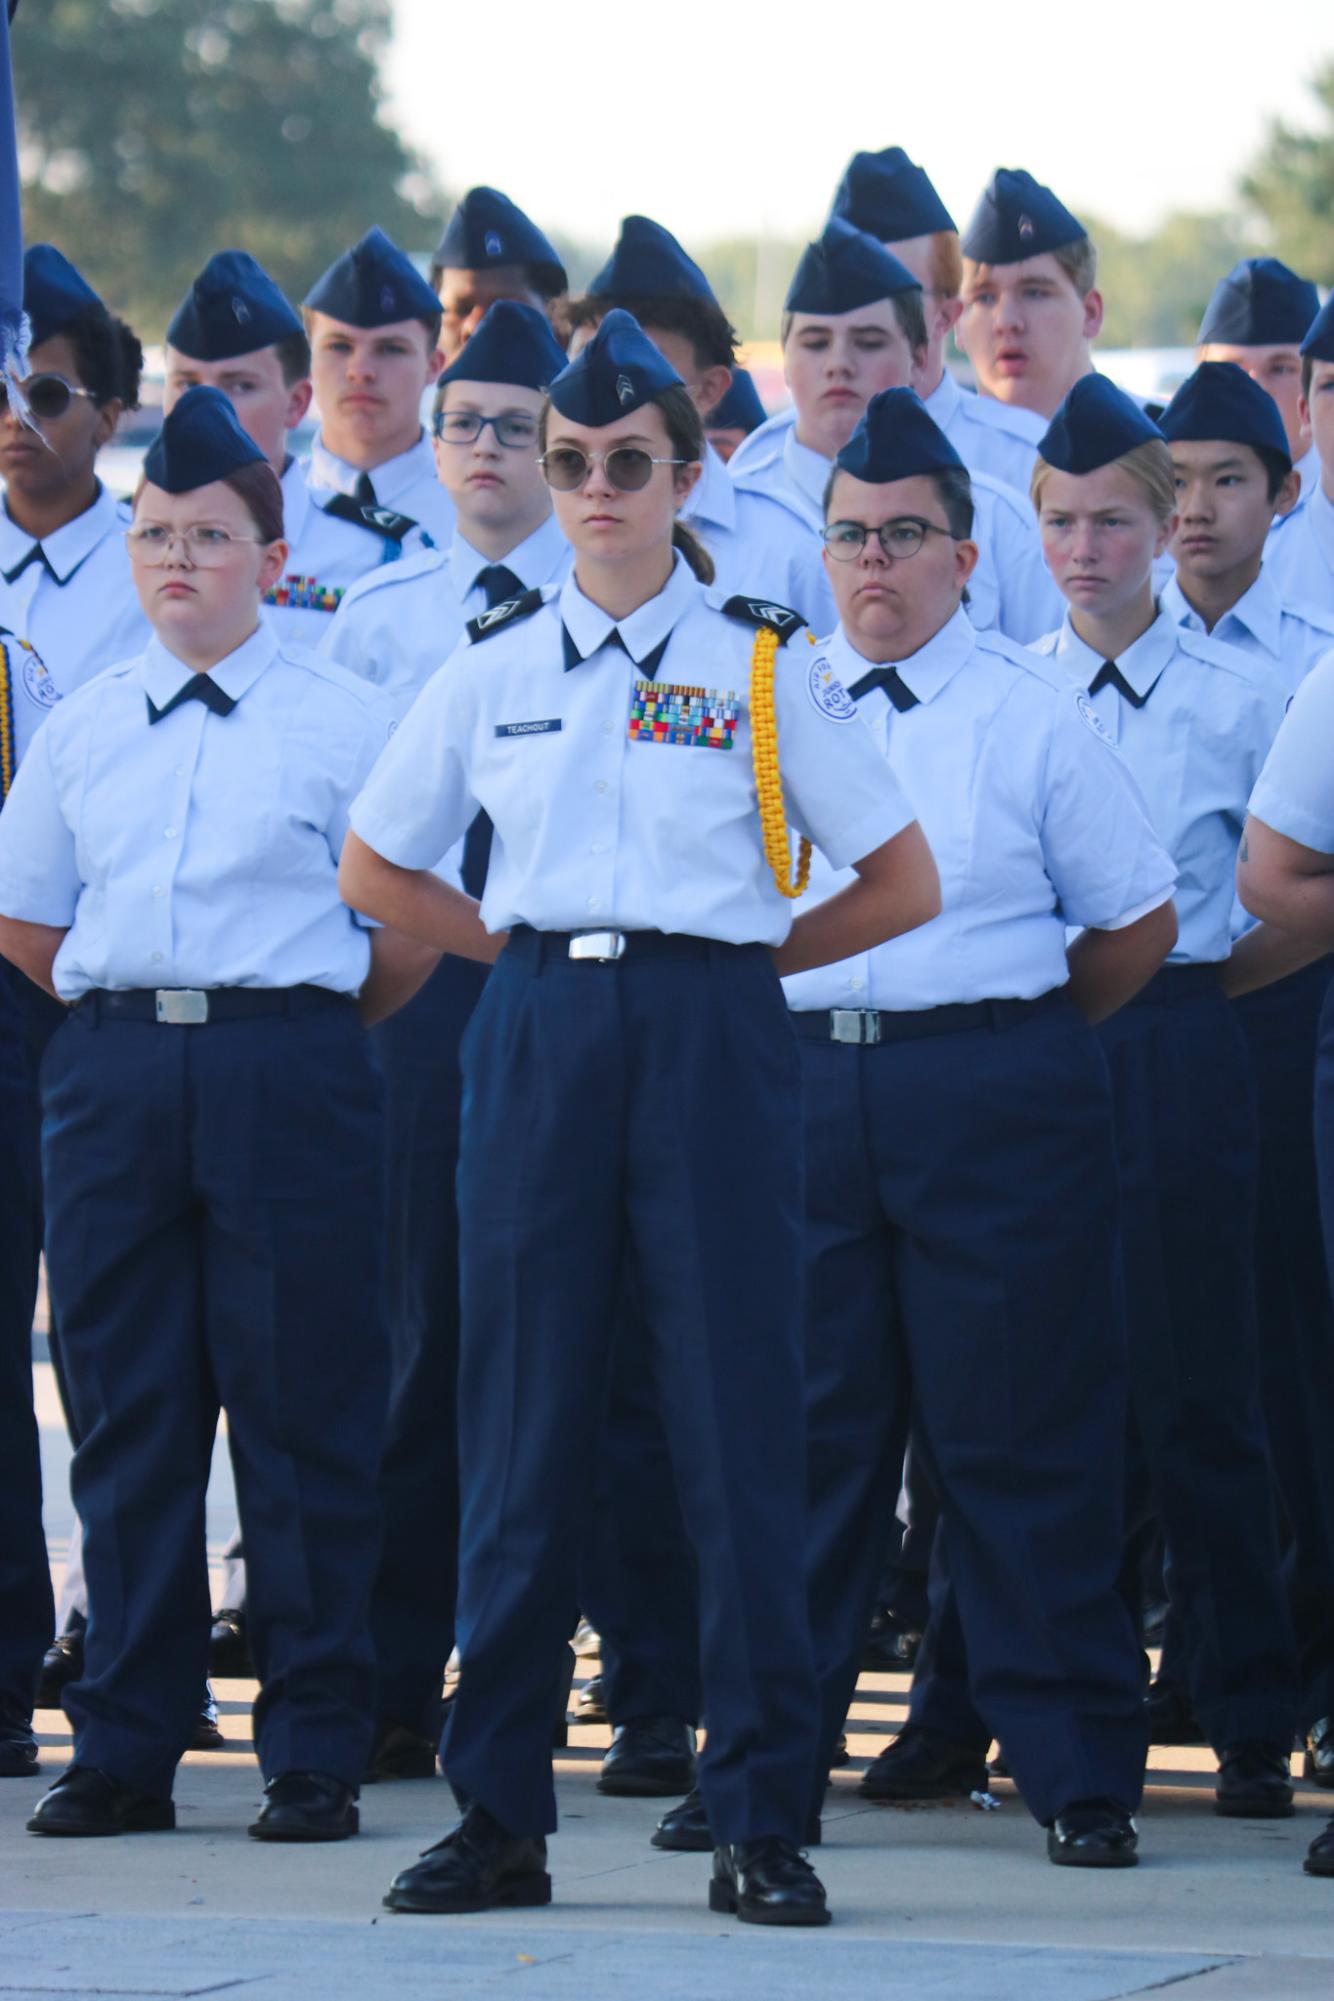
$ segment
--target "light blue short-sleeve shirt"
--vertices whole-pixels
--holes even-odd
[[[1334,853],[1334,654],[1330,654],[1311,672],[1295,695],[1264,764],[1248,804],[1251,815],[1290,840],[1320,853]]]
[[[1176,876],[1133,778],[1085,701],[1052,666],[994,633],[978,634],[961,611],[927,643],[896,668],[915,705],[898,711],[881,687],[868,688],[857,700],[875,742],[914,805],[939,867],[943,910],[933,921],[866,954],[786,978],[784,988],[793,1009],[860,1008],[911,1010],[986,999],[1034,998],[1066,982],[1067,926],[1119,929],[1168,899]],[[842,684],[855,690],[870,667],[840,627],[818,650]],[[850,880],[822,865],[811,892],[828,897]]]
[[[193,675],[156,637],[142,654],[111,668],[58,706],[36,741],[0,814],[0,914],[68,930],[53,966],[56,990],[69,1002],[91,989],[323,986],[351,994],[361,989],[370,962],[367,931],[339,899],[336,874],[350,803],[389,736],[390,718],[374,691],[339,668],[278,640],[263,626],[212,670],[212,679],[236,704],[227,716],[189,699],[151,723],[149,704],[162,711]]]
[[[657,930],[741,943],[780,944],[789,931],[793,906],[779,894],[765,859],[753,771],[749,693],[756,626],[722,612],[719,593],[704,590],[679,556],[664,589],[618,624],[583,594],[573,574],[526,616],[497,617],[482,637],[466,640],[414,703],[353,807],[352,824],[365,843],[399,867],[428,868],[461,837],[479,807],[486,809],[495,829],[481,920],[492,933],[522,922],[540,930]],[[839,866],[847,866],[887,842],[915,817],[858,714],[799,626],[779,651],[773,680],[782,776],[789,818]],[[780,608],[787,631],[797,623]]]

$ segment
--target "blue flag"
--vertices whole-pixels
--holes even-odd
[[[23,313],[23,247],[14,99],[9,39],[9,23],[17,1],[11,0],[6,15],[0,15],[0,366],[13,383],[25,372],[29,330]]]

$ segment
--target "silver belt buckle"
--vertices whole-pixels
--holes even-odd
[[[626,935],[618,931],[595,931],[576,935],[571,938],[568,947],[569,960],[579,961],[610,962],[622,959],[626,950]]]
[[[845,1010],[835,1009],[830,1011],[830,1040],[839,1043],[870,1046],[878,1044],[881,1038],[879,1010]]]
[[[158,1023],[173,1025],[203,1025],[209,1020],[209,996],[205,990],[155,990],[156,1019]]]

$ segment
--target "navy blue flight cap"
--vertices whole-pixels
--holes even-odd
[[[275,345],[303,332],[301,320],[279,288],[252,256],[242,250],[225,250],[211,256],[173,316],[166,333],[166,343],[189,358],[215,363]]]
[[[35,346],[59,333],[89,307],[102,307],[103,303],[69,260],[49,242],[32,245],[25,253],[23,263],[23,307],[31,324],[31,345]]]
[[[453,363],[438,378],[437,389],[451,382],[466,381],[522,386],[535,391],[545,390],[566,365],[567,357],[555,338],[546,314],[518,301],[500,300],[491,305]]]
[[[265,463],[264,454],[243,429],[228,396],[214,387],[196,385],[187,390],[166,416],[143,461],[143,476],[148,482],[171,494],[185,493],[222,479],[248,464]]]
[[[1315,283],[1299,277],[1276,258],[1263,257],[1240,260],[1216,285],[1200,325],[1197,346],[1215,343],[1243,346],[1299,345],[1320,307]]]
[[[553,294],[568,290],[567,273],[556,251],[542,231],[505,194],[484,185],[469,189],[458,203],[436,249],[434,261],[439,268],[481,270],[499,266],[528,266],[541,276]]]
[[[1076,475],[1088,474],[1119,459],[1148,440],[1162,440],[1163,434],[1136,402],[1104,375],[1092,373],[1077,379],[1037,446],[1038,456],[1050,467]]]
[[[1316,315],[1301,344],[1300,352],[1304,358],[1322,361],[1334,361],[1334,293]]]
[[[438,298],[407,257],[378,226],[373,226],[360,241],[336,260],[316,282],[304,300],[305,306],[349,325],[369,329],[413,319],[436,317],[441,310]]]
[[[1226,441],[1279,455],[1290,470],[1292,461],[1285,428],[1275,400],[1236,362],[1202,362],[1179,387],[1160,418],[1161,433],[1169,441]]]
[[[836,456],[836,466],[862,482],[879,485],[944,470],[965,470],[963,461],[913,389],[896,386],[873,395],[852,436]]]
[[[1087,230],[1048,187],[1036,181],[1028,171],[999,168],[982,195],[962,239],[963,254],[975,262],[990,265],[1014,263],[1058,249],[1087,237]]]
[[[628,311],[615,307],[605,315],[591,341],[551,384],[550,400],[556,410],[571,421],[592,427],[608,426],[671,386],[682,386],[682,380]]]
[[[624,218],[613,253],[588,286],[589,296],[646,299],[695,299],[717,303],[706,276],[669,231],[648,217],[633,215]]]
[[[706,418],[706,428],[712,430],[739,429],[749,434],[766,421],[767,414],[757,392],[753,379],[747,370],[737,367],[733,372],[732,383],[725,395]]]
[[[941,231],[952,231],[957,227],[924,169],[912,161],[900,146],[892,146],[878,152],[860,151],[853,155],[836,192],[831,212],[882,242],[900,241]]]
[[[785,312],[840,314],[897,294],[921,289],[919,280],[872,236],[838,217],[829,220],[820,238],[808,245],[800,260],[785,298]]]

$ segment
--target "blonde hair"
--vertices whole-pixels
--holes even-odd
[[[1170,450],[1165,440],[1152,437],[1110,463],[1124,470],[1141,489],[1158,522],[1164,523],[1176,512],[1177,500]],[[1035,511],[1040,512],[1042,492],[1048,476],[1055,468],[1038,456],[1031,476],[1030,495]]]

